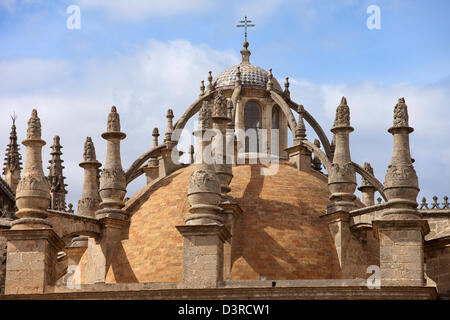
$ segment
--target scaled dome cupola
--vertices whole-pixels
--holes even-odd
[[[251,52],[248,48],[249,44],[246,40],[243,44],[244,48],[241,52],[242,58],[242,62],[238,65],[233,66],[228,68],[219,74],[215,80],[215,84],[217,89],[230,89],[234,88],[237,80],[237,72],[239,67],[241,75],[240,74],[241,83],[243,87],[254,88],[258,88],[265,89],[268,81],[269,72],[257,66],[252,65],[249,60]],[[281,87],[278,82],[274,77],[273,80],[273,88],[277,90],[282,91]]]

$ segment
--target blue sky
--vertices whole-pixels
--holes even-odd
[[[19,136],[23,138],[27,119],[33,107],[38,107],[44,127],[44,138],[50,144],[52,135],[59,133],[63,147],[70,201],[76,203],[81,191],[82,171],[78,168],[85,136],[91,135],[96,145],[99,161],[104,159],[104,143],[100,137],[110,104],[117,104],[127,138],[124,142],[123,164],[126,169],[146,149],[153,125],[164,131],[164,115],[168,107],[173,107],[176,119],[198,95],[199,80],[206,79],[208,69],[215,74],[238,61],[243,39],[243,30],[234,27],[245,14],[257,25],[249,30],[251,62],[266,69],[272,68],[280,83],[290,76],[292,98],[309,109],[328,133],[341,95],[345,95],[352,111],[352,123],[355,128],[351,146],[353,159],[358,162],[371,161],[381,182],[390,159],[392,139],[386,131],[392,119],[392,110],[398,98],[404,96],[409,107],[411,124],[416,130],[412,136],[412,151],[423,195],[429,198],[436,193],[440,198],[450,190],[450,149],[447,141],[450,131],[450,122],[447,117],[450,98],[450,18],[450,2],[410,0],[372,1],[343,0],[337,1],[288,0],[236,1],[179,0],[157,1],[78,0],[62,1],[22,0],[0,0],[0,108],[3,114],[17,112]],[[74,4],[81,8],[81,30],[66,29],[67,7]],[[366,25],[368,5],[378,5],[381,11],[381,30],[369,30]],[[0,145],[6,146],[10,125],[8,116],[0,119]],[[141,181],[130,186],[130,193],[143,185]]]

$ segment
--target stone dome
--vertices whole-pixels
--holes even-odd
[[[336,250],[326,222],[320,218],[328,201],[329,194],[326,181],[313,174],[299,171],[286,162],[281,162],[277,173],[273,175],[260,175],[262,165],[241,165],[233,167],[233,177],[230,195],[234,197],[244,211],[237,221],[234,232],[231,256],[231,277],[225,280],[259,280],[262,275],[268,280],[299,279],[327,279],[340,278],[341,274]],[[183,238],[175,226],[183,225],[189,206],[187,191],[190,176],[194,170],[194,166],[188,166],[174,172],[154,184],[147,185],[128,201],[126,207],[131,216],[128,237],[116,248],[107,277],[107,282],[174,282],[182,280],[183,249]]]
[[[222,72],[216,77],[215,82],[216,88],[221,89],[227,89],[234,88],[236,81],[236,77],[237,67],[240,66],[241,78],[241,82],[243,87],[254,88],[260,88],[265,89],[267,84],[268,78],[269,73],[260,67],[249,64],[240,64],[228,68]],[[272,78],[273,88],[277,89],[282,91],[281,86],[275,78]]]

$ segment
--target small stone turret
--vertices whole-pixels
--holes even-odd
[[[375,200],[374,196],[376,189],[366,178],[362,177],[361,180],[361,184],[358,188],[359,192],[360,190],[362,194],[362,202],[367,206],[371,206],[375,204]],[[364,169],[368,172],[373,175],[374,173],[373,169],[370,164],[371,163],[365,162],[364,165]]]
[[[215,156],[215,170],[220,182],[222,196],[231,191],[229,185],[232,179],[232,162],[227,157],[227,123],[231,122],[231,118],[229,117],[228,102],[222,90],[220,89],[215,97],[212,116],[213,126],[221,136],[216,135],[213,141]]]
[[[151,183],[153,181],[159,177],[159,162],[157,158],[158,157],[151,157],[148,162],[147,166],[143,168],[145,174],[147,179],[147,184]],[[152,133],[153,139],[153,143],[152,148],[154,148],[158,146],[159,145],[158,138],[160,134],[158,128],[154,128]]]
[[[336,206],[333,203],[339,203],[340,210],[349,211],[354,207],[354,201],[356,197],[354,193],[356,186],[356,173],[351,160],[349,141],[349,133],[354,130],[350,125],[350,111],[345,97],[342,97],[341,102],[336,111],[336,116],[333,127],[331,130],[335,136],[336,142],[332,165],[329,173],[328,180],[329,189],[331,193],[330,199],[332,203],[327,207],[327,210],[337,210],[337,208],[331,209]]]
[[[107,216],[121,219],[125,219],[125,212],[121,209],[125,206],[123,200],[126,193],[126,181],[125,174],[122,168],[120,152],[120,141],[126,137],[125,133],[120,132],[120,119],[115,106],[113,106],[108,116],[107,127],[107,131],[102,134],[102,138],[107,139],[107,149],[106,160],[100,178],[100,186],[99,193],[102,200],[100,204],[101,210],[96,212],[96,217],[101,218]]]
[[[173,128],[173,119],[174,117],[173,110],[168,108],[166,117],[167,119],[167,124],[165,133],[164,142],[165,143],[171,142],[172,138]]]
[[[421,215],[417,209],[416,198],[419,192],[417,175],[413,166],[409,146],[409,134],[413,131],[408,122],[408,111],[404,98],[400,98],[394,109],[394,115],[393,126],[387,130],[394,136],[394,144],[392,158],[385,177],[384,190],[387,199],[386,208],[381,219],[373,222],[380,245],[380,257],[381,279],[382,285],[401,286],[422,286],[426,283],[424,275],[424,238],[430,231],[427,219],[420,219]]]
[[[78,165],[84,169],[84,179],[82,193],[81,198],[78,202],[78,214],[86,216],[95,217],[95,212],[100,209],[100,205],[101,199],[99,195],[97,177],[98,168],[101,166],[101,163],[97,161],[96,157],[95,148],[91,137],[87,137],[85,143],[84,148],[83,161]]]
[[[384,191],[388,200],[388,205],[391,209],[386,212],[386,215],[392,215],[392,218],[406,218],[418,216],[416,199],[419,191],[418,184],[418,179],[411,158],[409,142],[409,135],[414,129],[409,127],[407,106],[405,102],[404,98],[400,98],[394,109],[394,115],[393,126],[387,130],[393,135],[394,141],[393,152],[390,165],[388,167],[385,178],[384,187]],[[396,210],[397,207],[401,210]]]
[[[212,71],[208,71],[208,81],[207,90],[207,94],[211,93],[214,89],[212,73]]]
[[[269,70],[268,79],[266,87],[267,90],[269,91],[273,89],[273,78],[272,69],[270,68]]]
[[[200,88],[200,92],[199,96],[203,96],[205,94],[205,90],[204,79],[203,81],[202,79]]]
[[[220,182],[215,170],[215,167],[211,158],[206,154],[205,150],[210,150],[211,140],[202,138],[212,127],[211,109],[208,101],[204,101],[201,109],[199,113],[198,124],[199,129],[194,132],[197,142],[198,149],[195,165],[195,170],[190,179],[188,191],[188,198],[191,205],[189,211],[190,213],[185,220],[187,225],[208,224],[219,224],[223,223],[223,219],[219,215],[222,209],[218,206],[221,200],[220,193]]]
[[[22,162],[21,154],[19,152],[19,146],[17,142],[17,137],[16,128],[15,124],[16,116],[12,116],[12,122],[10,137],[10,141],[7,147],[6,151],[3,173],[5,177],[5,180],[8,184],[13,192],[15,193],[18,183],[20,179],[20,175]]]
[[[50,186],[48,181],[43,172],[42,163],[42,148],[45,144],[45,141],[41,139],[41,124],[36,109],[33,109],[32,114],[28,122],[28,126],[26,139],[21,142],[26,148],[26,160],[22,179],[18,183],[16,194],[16,205],[19,210],[16,215],[19,219],[11,223],[13,229],[29,228],[34,229],[51,228],[51,224],[46,219],[48,215],[46,211],[50,203]]]
[[[322,164],[320,159],[315,155],[312,161],[312,168],[317,171],[321,172],[321,170]],[[321,145],[319,140],[318,139],[314,139],[314,142],[313,142],[316,147],[320,149]]]
[[[299,105],[298,110],[298,121],[295,129],[294,144],[296,144],[300,143],[301,140],[305,140],[306,138],[306,129],[303,117],[303,114],[304,110],[302,105]]]
[[[290,86],[289,82],[289,78],[287,77],[286,77],[284,85],[285,89],[284,90],[284,95],[289,99],[290,99],[290,95],[289,86]]]
[[[176,227],[184,238],[183,253],[183,278],[182,287],[189,288],[213,288],[218,286],[223,279],[224,265],[224,242],[229,240],[231,236],[224,224],[224,219],[221,215],[223,210],[219,206],[221,202],[221,184],[215,170],[214,164],[204,154],[211,144],[211,138],[203,138],[204,134],[210,129],[212,123],[209,102],[203,101],[199,116],[199,129],[194,132],[197,139],[197,145],[202,146],[197,152],[197,160],[195,164],[195,170],[190,178],[188,190],[188,200],[190,204],[189,213],[185,220],[186,224]],[[215,114],[223,114],[222,106],[218,105]]]
[[[61,151],[62,147],[60,144],[60,137],[56,135],[53,140],[53,144],[51,147],[52,151],[50,153],[52,158],[49,160],[50,166],[48,167],[49,171],[48,177],[50,184],[50,190],[51,196],[50,209],[61,211],[66,211],[65,195],[67,194],[65,187],[67,186],[64,182],[65,178],[63,172],[64,166],[62,165],[63,161],[61,158],[62,153]]]

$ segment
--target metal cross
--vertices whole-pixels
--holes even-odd
[[[247,20],[247,16],[245,16],[245,19],[239,22],[242,23],[235,26],[238,27],[244,27],[245,31],[245,40],[247,43],[247,28],[249,27],[253,27],[256,25],[254,24],[248,24],[252,22],[251,20]]]

